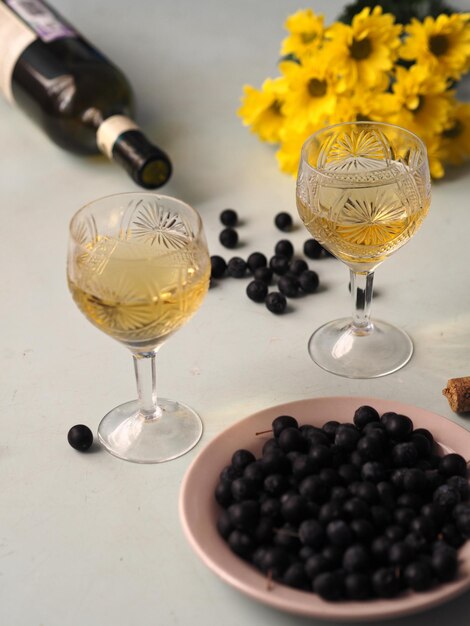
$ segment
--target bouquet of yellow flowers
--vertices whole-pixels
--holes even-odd
[[[280,76],[266,79],[260,89],[245,85],[239,114],[245,124],[263,141],[280,145],[276,154],[281,171],[296,174],[302,143],[315,131],[325,126],[346,121],[369,120],[393,123],[413,131],[425,141],[428,151],[431,173],[435,179],[444,176],[444,163],[461,164],[470,154],[470,104],[457,100],[455,85],[470,68],[470,13],[441,14],[435,17],[428,16],[421,20],[414,18],[406,25],[397,23],[393,13],[384,13],[381,6],[365,8],[354,16],[350,24],[337,22],[325,27],[323,16],[317,15],[310,9],[301,10],[288,17],[285,23],[288,35],[281,43]]]

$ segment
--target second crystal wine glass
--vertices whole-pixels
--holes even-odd
[[[197,212],[186,204],[176,199],[151,193],[142,192],[113,195],[92,202],[78,211],[71,220],[67,270],[68,284],[76,304],[89,321],[101,330],[129,348],[133,356],[138,390],[138,400],[129,402],[115,408],[104,417],[99,426],[99,439],[109,452],[120,458],[141,463],[156,463],[176,458],[191,449],[202,436],[202,422],[192,409],[179,402],[161,398],[157,402],[155,379],[155,355],[163,342],[186,322],[201,305],[209,285],[210,261],[201,219]]]
[[[428,211],[430,203],[430,180],[427,156],[424,144],[416,135],[404,129],[389,124],[369,122],[350,122],[325,128],[312,135],[303,146],[297,184],[297,206],[304,224],[315,239],[350,268],[351,290],[354,301],[353,318],[343,318],[323,325],[312,336],[309,343],[309,351],[313,360],[323,368],[336,374],[352,378],[373,378],[396,371],[409,361],[413,351],[413,343],[404,331],[386,322],[369,319],[372,297],[373,275],[375,268],[410,239],[417,231]]]

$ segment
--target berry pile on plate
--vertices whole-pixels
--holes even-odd
[[[218,531],[234,552],[257,568],[270,580],[306,591],[313,591],[326,600],[366,600],[374,598],[392,598],[408,590],[422,592],[458,577],[458,550],[470,536],[470,494],[466,460],[458,454],[438,454],[439,447],[429,430],[414,427],[410,417],[391,412],[380,415],[372,406],[361,406],[355,412],[352,423],[327,422],[320,428],[307,424],[300,426],[294,416],[278,416],[272,423],[272,437],[265,442],[260,459],[248,450],[238,449],[221,473],[214,495],[221,508],[217,522]]]

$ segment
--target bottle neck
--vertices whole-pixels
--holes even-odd
[[[113,115],[100,123],[97,127],[96,138],[99,149],[110,159],[114,160],[124,168],[138,185],[150,189],[157,188],[167,182],[171,175],[172,169],[171,163],[167,155],[148,140],[135,122],[126,116],[122,115]]]
[[[102,121],[97,128],[96,137],[98,147],[102,153],[106,155],[109,159],[113,159],[113,150],[117,142],[122,134],[132,130],[139,130],[139,128],[135,122],[127,116],[121,115],[114,115]]]

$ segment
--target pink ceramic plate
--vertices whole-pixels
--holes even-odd
[[[320,426],[328,420],[352,421],[355,409],[364,404],[373,405],[379,412],[392,411],[408,415],[413,421],[415,426],[429,429],[446,450],[458,452],[467,459],[470,449],[470,433],[449,420],[423,409],[397,402],[364,397],[326,397],[293,402],[272,407],[254,414],[232,425],[212,440],[201,452],[187,471],[180,494],[180,515],[184,531],[192,547],[206,565],[225,581],[247,595],[263,603],[287,612],[326,619],[364,621],[390,618],[425,610],[451,599],[470,588],[470,541],[460,551],[460,578],[426,593],[408,593],[397,599],[362,602],[347,602],[331,603],[324,601],[314,594],[300,591],[275,583],[272,589],[268,591],[266,578],[254,568],[233,554],[217,532],[216,521],[219,508],[213,495],[220,471],[229,463],[232,453],[239,448],[250,449],[255,455],[260,456],[263,444],[269,436],[255,436],[256,432],[269,429],[274,418],[282,414],[289,414],[297,418],[300,423]]]

